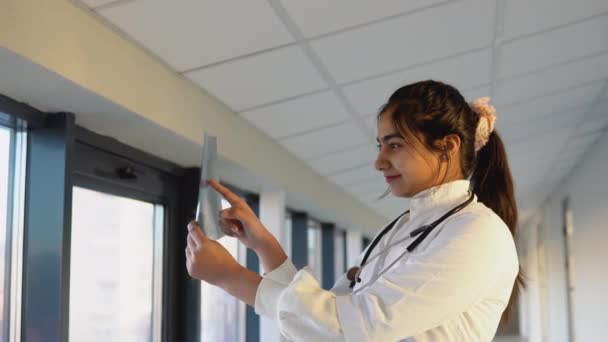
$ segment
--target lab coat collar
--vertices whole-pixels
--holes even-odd
[[[413,196],[410,201],[410,220],[415,220],[434,217],[441,213],[446,212],[466,200],[469,195],[470,180],[456,180],[426,189]]]

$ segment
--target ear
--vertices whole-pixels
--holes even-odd
[[[456,134],[450,134],[441,139],[436,142],[436,147],[440,149],[442,154],[451,157],[455,157],[458,155],[461,144],[461,138]]]
[[[449,155],[453,157],[458,155],[460,148],[461,144],[461,140],[459,136],[456,134],[451,134],[444,137],[445,143],[445,147],[446,151]]]

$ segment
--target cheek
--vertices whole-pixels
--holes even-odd
[[[398,170],[402,176],[394,190],[396,195],[408,197],[416,193],[427,184],[432,177],[432,166],[420,156],[416,154],[406,154],[399,159]]]

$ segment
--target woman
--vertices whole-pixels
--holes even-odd
[[[221,213],[221,225],[228,235],[234,236],[258,254],[267,273],[262,277],[243,268],[218,243],[207,239],[194,222],[188,226],[187,268],[191,276],[219,286],[255,308],[256,313],[277,319],[283,338],[293,341],[491,341],[501,318],[516,297],[519,266],[514,240],[517,218],[512,180],[503,143],[494,129],[495,111],[484,97],[469,105],[455,87],[437,81],[424,81],[402,87],[393,94],[378,114],[378,156],[374,166],[387,177],[392,195],[410,199],[409,210],[382,229],[359,260],[364,267],[352,269],[339,279],[330,291],[323,290],[308,268],[297,271],[279,244],[260,222],[245,202],[215,181],[209,183],[233,205]]]

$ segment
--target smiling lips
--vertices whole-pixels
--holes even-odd
[[[386,182],[389,183],[398,178],[399,176],[400,178],[400,175],[397,175],[393,176],[385,176]]]

